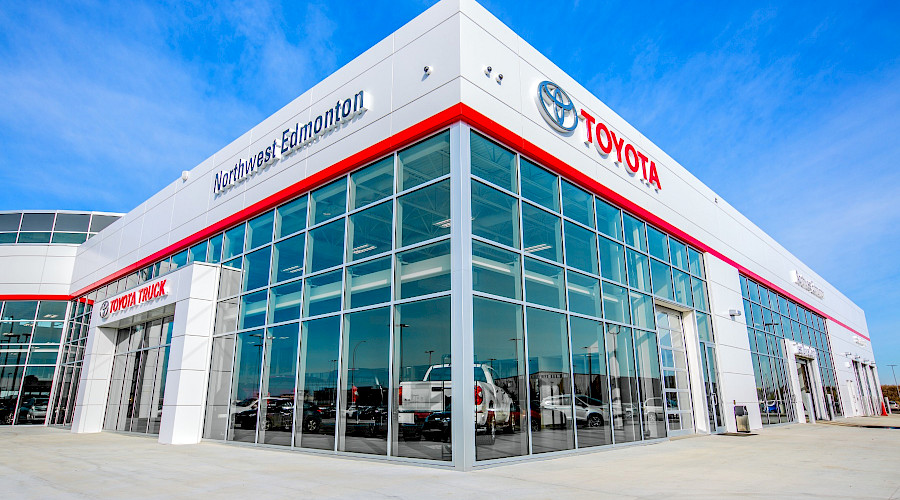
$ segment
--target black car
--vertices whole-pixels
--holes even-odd
[[[449,442],[451,438],[451,412],[448,407],[445,411],[439,412],[435,412],[424,419],[421,430],[422,437],[427,440]]]
[[[265,417],[265,430],[288,430],[292,428],[294,404],[293,398],[268,398]],[[303,402],[302,429],[307,432],[318,432],[321,427],[322,418],[321,411],[314,403]],[[256,429],[258,403],[254,402],[249,409],[235,414],[234,418],[235,426],[244,429]]]

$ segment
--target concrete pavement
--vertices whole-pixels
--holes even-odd
[[[706,436],[491,468],[464,473],[436,469],[207,442],[191,446],[166,446],[157,444],[155,439],[109,433],[74,435],[62,429],[38,427],[0,427],[0,496],[8,498],[492,498],[769,498],[897,498],[900,493],[900,430],[826,425],[793,425],[761,430],[755,437]]]

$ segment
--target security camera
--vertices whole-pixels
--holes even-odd
[[[426,65],[425,67],[424,65],[424,72],[427,76],[428,75],[432,74],[433,68],[430,66]]]

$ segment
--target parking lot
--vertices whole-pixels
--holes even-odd
[[[75,435],[60,429],[37,427],[0,427],[0,476],[4,498],[244,498],[262,496],[269,498],[591,498],[713,498],[734,497],[765,498],[897,498],[900,485],[900,428],[900,416],[846,420],[844,424],[881,425],[887,428],[852,427],[847,425],[791,425],[762,430],[752,436],[705,436],[503,466],[462,473],[438,469],[206,442],[192,446],[164,446],[149,438],[110,433]]]

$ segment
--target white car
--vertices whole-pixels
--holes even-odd
[[[583,422],[588,427],[599,427],[605,425],[609,420],[609,414],[608,405],[597,399],[581,394],[576,394],[574,398],[574,409],[576,422]],[[568,418],[572,419],[572,397],[569,395],[560,395],[544,398],[541,403],[541,408],[561,412]]]

